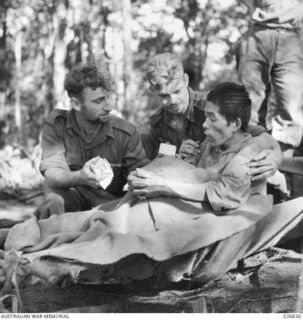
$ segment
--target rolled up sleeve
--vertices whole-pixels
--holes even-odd
[[[229,163],[227,167],[217,179],[210,181],[205,184],[207,199],[211,206],[215,211],[225,211],[238,208],[248,199],[249,195],[249,189],[251,185],[251,180],[248,174],[248,169],[246,165],[247,161],[247,157],[237,156]]]
[[[47,122],[44,126],[43,130],[42,143],[42,160],[40,166],[40,170],[43,175],[47,169],[52,168],[61,168],[66,170],[70,170],[69,169],[65,156],[65,149],[63,141],[59,138],[57,134],[53,125]]]

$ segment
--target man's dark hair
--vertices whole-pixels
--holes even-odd
[[[69,71],[65,78],[64,85],[65,89],[70,97],[74,97],[79,98],[84,88],[89,87],[94,90],[100,87],[108,92],[112,91],[112,85],[113,85],[110,74],[105,65],[101,65],[97,67],[95,64],[90,63],[83,65],[78,65]]]
[[[225,82],[219,84],[207,94],[207,101],[214,103],[219,109],[220,114],[222,114],[226,119],[228,123],[235,121],[240,118],[242,124],[240,128],[244,133],[247,129],[251,114],[251,102],[248,91],[246,90],[245,86],[230,82]]]

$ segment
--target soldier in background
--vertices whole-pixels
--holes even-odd
[[[267,90],[272,86],[276,100],[276,104],[272,121],[272,136],[280,142],[282,150],[286,156],[292,156],[295,148],[299,146],[302,138],[303,126],[303,112],[302,108],[303,102],[302,98],[303,92],[303,49],[301,35],[301,28],[303,13],[303,0],[243,0],[244,4],[248,7],[251,14],[251,27],[247,34],[241,41],[239,51],[239,78],[249,91],[252,102],[252,110],[251,123],[264,125],[266,116],[261,107],[266,95]]]

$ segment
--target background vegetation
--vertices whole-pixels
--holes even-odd
[[[239,38],[247,29],[248,16],[246,7],[234,0],[56,0],[1,0],[0,5],[0,146],[18,144],[30,152],[39,141],[44,118],[54,108],[68,108],[68,100],[63,89],[63,83],[65,72],[78,62],[92,60],[97,61],[106,61],[115,80],[115,100],[117,112],[137,126],[142,131],[148,130],[148,120],[152,110],[147,107],[149,96],[148,88],[144,80],[144,66],[149,57],[161,52],[176,52],[181,56],[186,70],[190,77],[190,84],[193,89],[206,90],[215,82],[219,80],[236,79],[234,52]]]

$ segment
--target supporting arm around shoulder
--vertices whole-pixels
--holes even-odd
[[[279,145],[277,141],[270,135],[266,133],[262,133],[262,134],[254,138],[253,141],[258,144],[264,147],[264,150],[262,151],[255,157],[249,162],[248,166],[250,169],[249,174],[252,178],[252,181],[263,180],[273,176],[278,169],[282,162],[282,153]]]

